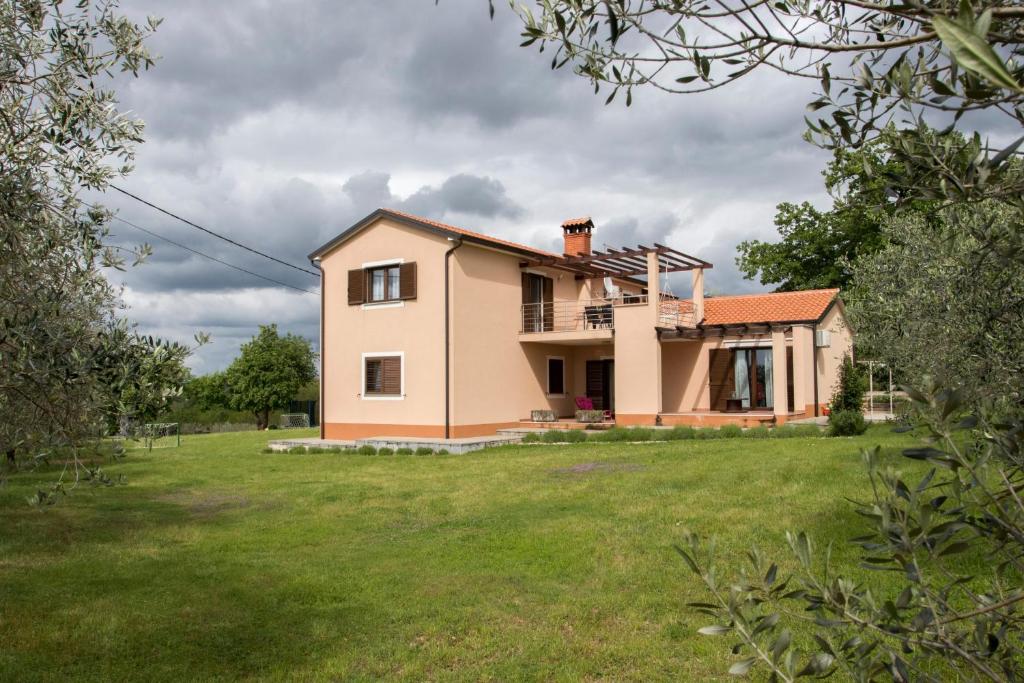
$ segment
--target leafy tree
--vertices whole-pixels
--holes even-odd
[[[258,430],[267,428],[271,409],[285,406],[302,386],[315,378],[315,355],[306,339],[290,334],[280,337],[276,325],[260,326],[259,333],[249,342],[242,346],[240,355],[229,367],[226,372],[230,403],[235,409],[252,411],[256,418]]]
[[[167,410],[172,400],[180,395],[188,375],[188,370],[184,363],[191,350],[187,347],[176,343],[170,343],[148,336],[141,336],[129,329],[121,319],[102,334],[104,354],[100,356],[97,370],[106,400],[104,405],[109,431],[132,436],[146,423],[155,421],[159,415]]]
[[[226,372],[215,372],[190,379],[184,386],[183,397],[190,403],[202,410],[209,410],[224,407],[229,407],[230,403]]]
[[[127,252],[106,245],[108,213],[98,208],[84,209],[77,195],[83,189],[103,190],[112,177],[129,173],[135,145],[141,142],[142,122],[119,111],[110,84],[115,71],[134,75],[154,62],[142,43],[159,23],[155,20],[139,26],[118,13],[117,2],[84,0],[73,5],[58,0],[8,0],[0,3],[0,224],[0,416],[0,448],[10,461],[57,449],[73,454],[74,476],[101,480],[94,469],[85,468],[77,454],[82,445],[99,435],[111,411],[149,413],[176,381],[183,351],[137,338],[116,321],[120,300],[100,269],[106,267],[123,268],[128,259],[141,260],[149,249]]]
[[[950,386],[961,386],[970,402],[999,400],[1013,404],[1024,398],[1024,262],[1017,258],[1005,258],[995,249],[1005,241],[985,237],[994,233],[1017,234],[1024,232],[1021,215],[1001,202],[949,207],[930,217],[917,213],[902,214],[887,220],[884,229],[888,245],[878,253],[857,261],[853,290],[849,297],[849,312],[860,349],[866,356],[881,360],[910,377],[933,376]]]

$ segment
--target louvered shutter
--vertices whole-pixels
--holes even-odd
[[[400,264],[399,287],[399,299],[404,300],[408,300],[415,299],[417,295],[417,268],[414,262]]]
[[[360,269],[348,270],[348,301],[349,305],[357,305],[365,303],[365,277],[364,270]]]
[[[382,381],[383,389],[382,393],[386,395],[401,395],[402,391],[401,382],[401,357],[389,357],[387,358],[382,358]]]
[[[732,350],[726,349],[710,349],[709,354],[709,373],[710,409],[716,411],[726,411],[726,400],[731,397],[735,390],[735,377],[734,358]]]

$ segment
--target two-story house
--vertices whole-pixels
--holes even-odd
[[[591,403],[619,425],[763,423],[816,415],[831,396],[843,357],[852,352],[852,336],[836,289],[753,295],[704,297],[704,271],[713,264],[662,245],[594,251],[591,245],[594,224],[588,217],[563,223],[564,251],[556,254],[392,210],[379,209],[309,255],[321,272],[321,436],[330,440],[386,436],[449,438],[486,435],[527,422],[533,410],[546,409],[571,420],[580,401]],[[665,290],[668,273],[690,271],[694,290],[691,299],[680,299]]]

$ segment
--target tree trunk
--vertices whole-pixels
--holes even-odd
[[[257,430],[261,431],[268,429],[269,417],[269,409],[262,409],[254,412],[257,422]]]
[[[12,467],[14,467],[16,460],[15,458],[16,454],[16,450],[12,448],[6,451],[6,457],[8,464]]]

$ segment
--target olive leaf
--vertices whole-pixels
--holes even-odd
[[[988,43],[973,31],[944,16],[937,16],[932,21],[933,28],[958,64],[967,70],[1001,87],[1018,92],[1024,91],[1005,67],[1003,61]]]

